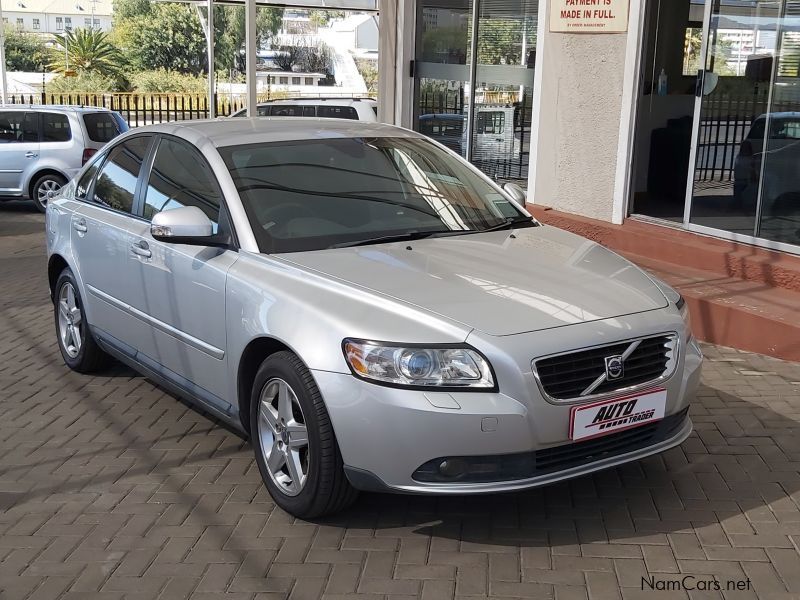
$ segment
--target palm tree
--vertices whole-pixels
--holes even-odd
[[[104,76],[114,76],[122,69],[122,56],[119,50],[109,41],[106,33],[95,29],[84,29],[67,30],[64,35],[56,38],[56,44],[51,55],[49,64],[51,69],[57,72],[63,72],[68,69],[80,72],[93,73]]]

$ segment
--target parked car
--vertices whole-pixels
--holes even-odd
[[[44,212],[48,200],[54,197],[65,183],[74,176],[87,161],[107,142],[129,129],[126,122],[118,113],[100,108],[85,108],[68,106],[0,105],[0,200],[12,197],[26,197],[31,199],[39,210]]]
[[[362,490],[431,494],[475,494],[521,490],[585,474],[656,454],[683,442],[693,429],[687,410],[697,387],[702,357],[690,331],[685,303],[677,292],[602,246],[536,221],[507,193],[471,165],[418,133],[386,125],[332,119],[323,130],[315,121],[277,118],[203,121],[145,126],[112,141],[48,207],[46,222],[49,275],[58,345],[66,365],[81,373],[99,369],[110,354],[249,435],[263,480],[278,506],[303,519],[341,510]]]
[[[475,120],[473,157],[474,161],[508,160],[521,154],[521,143],[515,132],[514,121],[516,108],[512,106],[483,104],[478,106]],[[466,124],[467,115],[463,114],[445,113],[420,115],[419,120],[419,131],[456,152],[463,155],[467,145]]]
[[[762,196],[762,213],[767,217],[780,216],[793,233],[797,229],[800,212],[800,121],[800,112],[776,112],[756,118],[741,145],[734,164],[734,197],[738,204],[750,213],[754,214],[760,189]]]
[[[419,132],[433,139],[459,154],[463,154],[465,125],[466,118],[464,114],[442,113],[437,114],[430,114],[420,115],[418,128]]]
[[[318,99],[289,99],[268,101],[257,105],[257,116],[299,117],[339,118],[372,122],[377,122],[377,102],[373,99],[320,98]],[[231,117],[246,117],[248,109],[244,108],[231,115]]]

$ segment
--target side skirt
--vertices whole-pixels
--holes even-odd
[[[92,327],[91,331],[101,348],[116,359],[150,379],[173,394],[201,408],[234,429],[240,434],[248,435],[241,423],[238,408],[228,403],[170,370],[107,333],[99,328]]]

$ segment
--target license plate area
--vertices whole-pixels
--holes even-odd
[[[572,407],[570,418],[570,439],[574,441],[583,440],[606,435],[658,421],[664,418],[667,398],[667,390],[661,389],[580,406]]]

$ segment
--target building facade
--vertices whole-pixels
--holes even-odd
[[[452,0],[381,0],[380,79],[381,116],[384,120],[423,131],[462,154],[494,178],[526,181],[530,201],[570,213],[613,223],[639,219],[793,254],[800,252],[800,0]]]
[[[84,28],[88,29],[92,28],[105,31],[110,31],[112,24],[112,0],[3,0],[3,20],[5,24],[24,31],[41,34],[60,35],[71,29]]]

